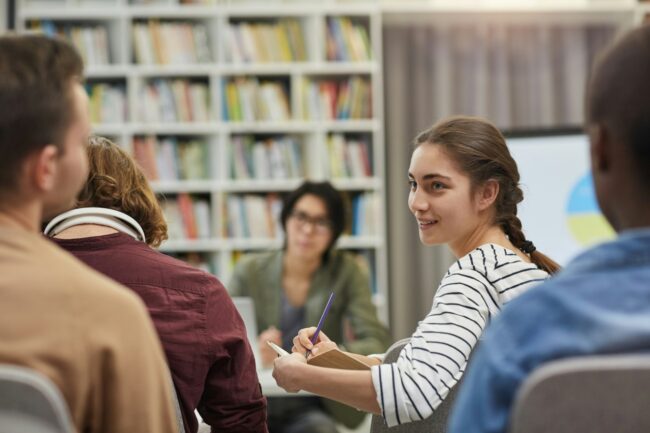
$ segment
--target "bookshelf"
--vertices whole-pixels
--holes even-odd
[[[650,24],[650,1],[644,0],[639,0],[636,17],[636,21],[638,25],[646,25]]]
[[[161,250],[208,269],[227,283],[237,258],[243,253],[281,247],[282,240],[275,220],[282,196],[299,185],[303,179],[329,180],[347,196],[351,211],[349,228],[339,242],[339,247],[357,253],[370,270],[374,296],[381,318],[388,322],[381,51],[381,12],[379,4],[322,2],[263,3],[165,0],[18,0],[17,29],[65,34],[79,49],[87,63],[87,87],[95,133],[108,136],[129,149],[140,162],[163,200],[165,213],[170,225],[170,239],[161,246]]]
[[[9,5],[7,1],[5,0],[0,0],[0,34],[4,33],[8,27],[9,26],[9,22],[8,21],[10,16]]]
[[[267,203],[296,187],[303,178],[329,179],[352,199],[374,193],[375,200],[365,200],[378,210],[373,233],[346,234],[339,242],[340,247],[364,254],[372,269],[376,301],[383,319],[387,319],[386,207],[385,152],[384,140],[382,64],[382,24],[445,26],[472,21],[481,16],[535,25],[574,23],[615,23],[622,30],[642,23],[650,14],[650,2],[633,0],[544,0],[487,2],[478,0],[344,2],[213,0],[17,0],[15,23],[19,31],[38,26],[48,31],[66,30],[81,47],[87,62],[87,83],[95,132],[112,138],[135,152],[136,143],[143,142],[137,152],[159,155],[182,146],[191,150],[172,164],[169,158],[149,164],[148,170],[157,171],[156,191],[171,202],[186,194],[197,204],[198,221],[209,221],[197,239],[187,239],[183,225],[163,247],[163,251],[206,266],[225,281],[229,279],[234,259],[244,252],[279,247],[283,241],[275,236],[232,236],[243,229],[228,224],[228,201],[233,209],[263,198]],[[192,157],[201,161],[199,173],[180,169]],[[176,100],[185,100],[184,111],[155,110],[161,106],[174,105]],[[350,102],[350,92],[357,95],[365,111]],[[340,164],[347,154],[356,155],[352,164]],[[181,46],[192,46],[189,55]]]

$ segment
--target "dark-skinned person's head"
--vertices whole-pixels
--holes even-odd
[[[605,216],[616,231],[640,227],[650,226],[650,206],[647,198],[650,193],[650,99],[647,92],[650,69],[650,26],[642,26],[626,34],[602,53],[596,62],[587,88],[585,128],[590,140],[591,161],[595,188],[598,202]]]

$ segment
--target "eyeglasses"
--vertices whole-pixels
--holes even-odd
[[[308,225],[312,226],[315,232],[322,234],[328,233],[333,229],[332,223],[329,219],[321,217],[312,217],[306,213],[301,211],[294,211],[288,216],[298,224],[300,228],[304,228]]]

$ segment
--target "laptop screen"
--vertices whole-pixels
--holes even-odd
[[[254,303],[251,297],[232,297],[233,302],[243,320],[247,332],[247,336],[254,354],[258,370],[261,366],[261,362],[258,344],[258,330],[255,313]]]

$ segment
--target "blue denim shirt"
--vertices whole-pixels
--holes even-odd
[[[523,380],[539,365],[554,359],[593,354],[650,352],[650,229],[623,232],[617,240],[596,247],[580,255],[555,277],[525,293],[510,303],[487,329],[482,342],[469,365],[450,422],[449,431],[453,433],[506,432],[515,395]]]

